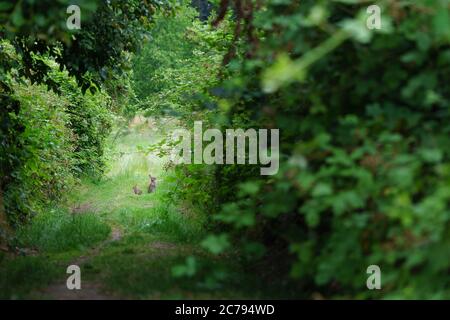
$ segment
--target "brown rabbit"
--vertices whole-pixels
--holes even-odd
[[[142,190],[141,190],[135,185],[134,187],[133,185],[133,190],[135,194],[140,195],[142,194]]]
[[[148,187],[148,193],[151,193],[155,191],[156,187],[156,177],[151,177],[153,176],[149,175],[150,179],[150,183]]]

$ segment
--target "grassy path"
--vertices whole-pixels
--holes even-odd
[[[18,232],[18,244],[22,249],[22,256],[8,257],[0,256],[0,299],[165,299],[230,298],[249,297],[249,291],[244,291],[243,282],[235,283],[223,281],[220,285],[203,274],[193,272],[199,264],[207,265],[212,274],[222,278],[221,267],[225,263],[229,267],[234,265],[233,259],[226,257],[213,257],[200,246],[199,241],[205,237],[205,218],[202,214],[189,212],[186,208],[180,209],[166,197],[168,193],[175,188],[174,183],[162,168],[165,160],[154,155],[146,155],[137,151],[139,146],[145,147],[157,142],[164,136],[160,128],[170,129],[170,125],[136,120],[119,135],[112,136],[108,156],[108,167],[105,177],[99,182],[85,181],[71,193],[67,208],[57,208],[35,218],[31,225]],[[69,276],[66,272],[68,265],[78,265],[81,270],[81,290],[67,290],[66,281]],[[146,193],[150,174],[157,177],[157,187],[155,193]],[[179,270],[183,264],[185,277],[174,277],[174,268]],[[136,185],[144,192],[137,196],[131,188]],[[250,297],[254,297],[254,287],[249,284]]]
[[[98,216],[111,230],[109,237],[76,257],[71,263],[81,266],[82,273],[82,290],[70,291],[65,288],[65,278],[39,292],[44,296],[56,299],[80,299],[141,298],[145,299],[160,298],[180,298],[191,295],[189,283],[183,288],[182,281],[173,278],[171,270],[173,266],[184,262],[187,256],[202,252],[193,242],[201,233],[199,222],[194,219],[190,220],[178,212],[174,206],[164,202],[163,196],[166,188],[171,187],[164,182],[162,166],[164,160],[154,155],[146,155],[136,151],[138,146],[147,146],[158,141],[161,137],[161,133],[154,122],[141,122],[137,118],[121,136],[115,137],[110,152],[110,161],[106,178],[99,183],[85,182],[72,197],[71,210],[74,215],[92,214]],[[146,193],[150,174],[157,177],[158,186],[155,193]],[[140,195],[135,194],[132,188],[135,184],[144,192]]]

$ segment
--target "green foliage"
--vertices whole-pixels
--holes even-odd
[[[239,39],[229,51],[234,58],[226,67],[230,77],[215,91],[220,99],[217,107],[225,112],[227,126],[241,127],[279,128],[281,133],[280,173],[272,177],[259,177],[257,171],[243,169],[238,166],[217,166],[215,174],[215,197],[209,201],[221,203],[222,211],[211,217],[221,222],[220,237],[207,238],[204,244],[217,252],[222,252],[226,233],[234,248],[239,247],[246,265],[255,265],[255,257],[261,256],[259,271],[269,284],[281,281],[305,298],[318,291],[326,297],[385,298],[448,298],[450,216],[448,184],[450,166],[448,112],[450,94],[447,77],[450,70],[448,1],[401,2],[379,1],[383,17],[381,31],[369,30],[365,25],[367,3],[360,1],[267,1],[249,15],[240,10],[242,1],[232,1],[236,14],[236,33]],[[366,288],[366,268],[373,263],[379,265],[383,275],[383,291],[371,291]],[[220,127],[224,124],[224,112],[209,118],[210,124]],[[226,1],[222,1],[216,23],[225,22]],[[203,182],[204,177],[194,177],[188,186]]]
[[[10,2],[0,1],[0,36],[10,41],[2,41],[0,48],[1,61],[0,76],[1,169],[0,191],[6,189],[5,200],[6,211],[15,215],[12,219],[15,223],[31,213],[37,213],[38,207],[66,193],[73,175],[90,174],[97,177],[102,173],[104,141],[109,132],[110,121],[108,107],[108,97],[103,93],[94,93],[102,81],[111,78],[119,78],[128,67],[129,55],[126,51],[136,51],[151,23],[151,18],[157,9],[170,10],[171,3],[163,1],[78,1],[83,17],[81,29],[76,31],[67,30],[66,23],[68,16],[66,11],[71,1],[20,1]],[[44,83],[64,100],[55,107],[52,101],[40,101],[42,113],[29,117],[32,99],[36,98],[33,94],[18,92],[16,86],[31,86],[21,76],[35,83]],[[67,114],[60,119],[54,120],[58,112]],[[34,125],[43,125],[42,138],[38,127],[30,127]],[[26,104],[27,110],[21,110],[21,103]],[[52,96],[40,89],[40,94]],[[11,49],[10,42],[14,45],[16,52]],[[88,88],[92,93],[83,95]],[[3,207],[0,211],[3,216]]]
[[[13,171],[9,172],[11,179],[5,194],[5,204],[8,212],[27,214],[39,211],[45,204],[62,196],[74,182],[74,176],[71,170],[76,163],[71,155],[73,148],[71,141],[71,130],[66,126],[69,120],[65,111],[65,102],[53,93],[49,92],[42,86],[33,86],[28,83],[22,84],[17,83],[14,87],[14,96],[21,105],[20,112],[16,115],[10,113],[10,118],[24,127],[23,131],[15,137],[15,144],[4,154],[13,156],[17,165]],[[15,219],[23,218],[23,215],[16,215]]]
[[[219,82],[217,78],[223,53],[230,42],[229,28],[226,24],[217,30],[206,24],[194,19],[198,14],[194,9],[182,5],[175,13],[173,17],[157,16],[156,21],[157,26],[151,31],[151,39],[133,61],[133,74],[134,86],[139,102],[139,109],[144,109],[148,115],[156,116],[163,115],[176,115],[180,117],[194,119],[200,117],[202,112],[201,105],[207,105],[212,106],[212,99],[209,89]]]
[[[39,60],[50,68],[48,78],[59,87],[58,94],[48,90],[44,85],[32,85],[29,81],[18,76],[18,69],[12,68],[6,79],[11,92],[4,95],[6,101],[8,98],[16,109],[6,108],[3,115],[5,120],[2,130],[2,150],[0,158],[2,174],[2,184],[6,185],[4,197],[5,207],[11,221],[16,225],[30,215],[39,213],[53,201],[61,201],[82,175],[89,175],[94,178],[100,176],[104,168],[103,151],[106,139],[109,135],[111,123],[111,115],[108,109],[109,97],[103,92],[89,93],[83,95],[74,78],[64,71],[59,71],[58,65],[51,57],[34,55],[32,59]],[[2,42],[2,46],[9,55],[12,60],[20,61],[19,57],[14,56],[12,48],[7,42]],[[22,68],[18,63],[17,68]]]
[[[194,47],[192,43],[186,41],[185,36],[186,29],[192,24],[192,19],[195,13],[192,9],[185,9],[185,12],[178,12],[174,17],[167,17],[162,14],[156,15],[156,25],[150,32],[150,38],[133,60],[133,82],[135,90],[139,99],[143,100],[157,93],[161,90],[169,87],[168,81],[170,77],[164,80],[157,77],[155,73],[163,74],[166,69],[181,67],[183,66],[183,62],[190,58]]]
[[[210,212],[217,208],[214,205],[214,196],[209,191],[215,188],[215,181],[214,168],[205,166],[191,165],[180,165],[169,171],[170,173],[165,178],[165,182],[168,186],[168,191],[164,195],[166,202],[184,203],[189,206],[191,210],[197,210],[200,212]]]
[[[57,84],[60,92],[60,97],[64,97],[68,102],[65,112],[70,116],[67,125],[72,130],[72,140],[74,145],[73,156],[76,160],[74,171],[80,174],[90,175],[94,179],[100,177],[103,172],[105,163],[103,155],[106,139],[110,134],[112,123],[112,116],[110,108],[111,100],[109,96],[103,91],[87,92],[83,95],[74,78],[70,77],[67,72],[61,72],[54,69],[49,75],[53,82]]]
[[[123,116],[128,120],[135,115],[136,109],[135,105],[137,100],[135,90],[132,84],[132,70],[128,70],[130,71],[124,72],[120,75],[114,74],[110,72],[107,77],[103,84],[104,90],[110,96],[111,104],[110,108],[114,113],[118,115]]]
[[[38,39],[42,39],[50,42],[56,39],[70,44],[71,36],[66,26],[66,21],[69,16],[66,11],[71,4],[79,5],[83,20],[90,21],[94,12],[98,7],[100,1],[77,0],[75,3],[68,0],[55,1],[47,0],[38,1],[27,0],[23,1],[0,1],[0,19],[4,35],[8,37],[21,36],[32,36]]]
[[[138,0],[126,1],[92,1],[82,0],[75,2],[80,8],[82,17],[80,30],[67,30],[66,21],[70,15],[66,13],[68,6],[75,3],[67,0],[59,1],[46,0],[42,1],[24,0],[26,1],[0,2],[0,20],[1,24],[0,33],[3,37],[12,40],[23,55],[23,74],[34,81],[40,82],[45,81],[45,77],[50,70],[45,64],[33,62],[31,57],[35,53],[45,53],[50,47],[50,51],[59,50],[58,63],[77,79],[84,91],[91,88],[90,81],[86,81],[84,75],[89,72],[95,81],[99,83],[106,79],[107,69],[113,70],[120,75],[127,66],[127,61],[124,57],[124,51],[136,51],[145,36],[147,29],[151,24],[153,14],[158,10],[170,12],[173,3],[169,1],[142,1]],[[58,88],[51,83],[47,82],[54,89]]]
[[[381,30],[369,30],[366,25],[368,1],[352,0],[322,1],[304,0],[260,1],[216,0],[219,10],[211,25],[195,20],[196,12],[182,5],[173,16],[156,15],[157,28],[150,32],[151,39],[132,61],[134,73],[125,73],[131,64],[130,54],[144,40],[158,1],[142,6],[140,1],[103,1],[82,30],[69,39],[59,27],[52,33],[44,31],[64,14],[54,9],[66,2],[47,6],[54,17],[29,14],[41,4],[24,0],[13,7],[0,1],[1,32],[15,41],[17,53],[4,43],[0,44],[1,153],[2,191],[6,185],[6,208],[20,219],[30,213],[42,212],[52,199],[60,199],[82,173],[100,176],[103,171],[103,149],[110,126],[109,108],[126,112],[141,111],[147,115],[176,115],[181,126],[191,128],[193,120],[203,120],[205,128],[280,128],[281,137],[280,170],[276,176],[260,176],[257,166],[166,165],[167,173],[141,153],[145,150],[164,154],[168,144],[164,139],[149,147],[131,136],[120,138],[120,130],[111,144],[127,144],[130,148],[113,157],[108,178],[86,192],[85,198],[104,201],[98,210],[129,233],[124,241],[113,245],[93,261],[93,273],[106,269],[103,276],[110,287],[141,298],[172,289],[174,275],[183,289],[192,287],[193,279],[206,278],[195,285],[211,289],[223,288],[225,282],[239,284],[243,275],[223,271],[232,257],[246,273],[258,278],[256,287],[273,293],[279,289],[282,297],[310,298],[318,295],[327,298],[449,298],[450,191],[449,110],[450,35],[449,0],[403,1],[379,0],[383,17]],[[93,215],[70,216],[55,212],[40,215],[19,233],[19,243],[51,252],[88,246],[105,238],[110,230]],[[133,195],[129,186],[144,183],[150,169],[165,180],[153,194]],[[367,266],[377,264],[382,270],[382,291],[366,289]],[[169,244],[153,243],[153,237],[160,234],[175,242],[197,242],[207,253]],[[22,260],[3,267],[17,282],[30,262]],[[102,79],[113,101],[103,92],[81,94],[89,88],[101,88]],[[150,249],[160,254],[161,248],[175,253],[162,259],[145,253]],[[21,76],[51,87],[56,93],[26,81]],[[47,278],[38,272],[33,282],[45,282]],[[9,282],[0,278],[0,287],[9,287]],[[157,203],[151,207],[144,205],[147,200]],[[204,237],[205,229],[213,232]]]

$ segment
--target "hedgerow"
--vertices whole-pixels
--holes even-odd
[[[60,71],[57,63],[45,54],[33,57],[48,65],[51,70],[48,76],[53,82],[58,84],[58,92],[51,91],[44,85],[32,84],[29,80],[19,77],[20,62],[17,68],[10,70],[9,84],[12,91],[10,97],[21,107],[17,111],[8,113],[8,121],[18,124],[17,130],[4,131],[2,149],[2,170],[6,170],[9,166],[7,186],[3,193],[5,209],[11,222],[15,225],[43,211],[53,202],[58,202],[65,198],[81,176],[88,175],[93,178],[100,177],[104,166],[103,151],[111,123],[111,113],[108,109],[109,99],[107,95],[99,91],[92,93],[88,92],[83,95],[74,78],[70,77],[66,71]],[[4,41],[1,46],[15,52],[10,44]],[[10,59],[20,61],[20,57],[11,54]],[[5,143],[8,135],[13,143]]]
[[[382,30],[371,30],[366,26],[368,1],[235,1],[220,1],[216,26],[226,22],[225,14],[229,2],[235,24],[235,40],[224,60],[223,70],[228,76],[216,89],[216,119],[211,126],[245,128],[279,128],[281,137],[280,170],[276,176],[261,177],[258,170],[252,171],[239,166],[216,166],[214,198],[205,201],[218,201],[222,209],[211,213],[213,219],[222,223],[203,245],[215,253],[239,250],[249,272],[258,272],[265,280],[266,286],[284,283],[288,293],[297,297],[416,298],[449,298],[450,191],[449,119],[450,24],[449,1],[376,1],[382,9]],[[366,288],[367,268],[377,264],[382,270],[383,290],[372,290]],[[189,187],[206,182],[207,175],[188,175]]]

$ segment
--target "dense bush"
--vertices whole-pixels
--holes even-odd
[[[49,75],[54,82],[58,84],[58,89],[62,98],[66,99],[67,103],[65,110],[69,117],[67,124],[68,128],[72,130],[72,141],[74,145],[73,156],[76,160],[74,171],[78,172],[78,175],[85,174],[90,176],[95,179],[101,176],[104,168],[104,160],[103,155],[106,139],[109,135],[112,123],[111,103],[111,99],[104,90],[95,90],[94,93],[86,92],[84,95],[74,79],[65,72],[61,72],[57,70],[53,70]]]
[[[448,1],[409,2],[402,5],[387,1],[379,1],[383,9],[382,28],[378,34],[366,28],[366,5],[355,1],[330,2],[302,1],[285,1],[281,3],[270,2],[264,10],[256,14],[251,26],[264,34],[254,59],[243,62],[243,74],[248,75],[240,102],[246,105],[263,126],[280,128],[282,141],[281,170],[275,178],[250,180],[240,187],[242,196],[233,204],[233,211],[227,212],[230,205],[224,207],[225,213],[240,215],[233,223],[238,226],[241,218],[251,214],[254,222],[247,228],[250,239],[260,232],[267,247],[275,245],[291,263],[290,274],[302,289],[317,290],[327,296],[427,298],[449,297],[449,266],[450,214],[448,184],[450,163],[448,125],[450,91],[448,87],[450,27]],[[380,265],[383,275],[383,290],[379,292],[368,291],[365,286],[366,268],[372,264]],[[260,68],[262,61],[269,61],[272,66]],[[275,49],[279,58],[273,61]]]
[[[449,298],[450,193],[447,186],[450,181],[449,123],[450,19],[448,1],[432,0],[417,2],[377,1],[382,9],[382,30],[369,30],[366,25],[368,3],[364,1],[284,1],[258,2],[232,1],[237,39],[226,57],[224,67],[231,76],[215,92],[219,101],[214,125],[241,128],[279,128],[281,133],[281,167],[277,176],[259,177],[259,171],[246,170],[239,166],[216,166],[214,199],[203,199],[222,203],[222,211],[212,217],[222,222],[219,233],[208,238],[204,245],[216,253],[239,247],[249,272],[257,271],[266,278],[265,284],[283,283],[294,289],[291,293],[298,297],[324,296],[328,297]],[[382,272],[383,291],[366,289],[367,267],[373,264],[379,265]],[[205,175],[186,175],[186,188],[204,182]],[[228,1],[221,1],[217,24],[223,23]]]
[[[44,55],[37,55],[33,57],[48,65],[51,71],[48,76],[58,85],[58,92],[49,91],[45,85],[32,84],[27,80],[18,76],[21,66],[19,62],[16,68],[10,70],[8,83],[11,89],[10,98],[20,107],[14,112],[7,113],[8,121],[16,124],[16,129],[12,126],[6,127],[2,137],[2,179],[6,186],[3,196],[5,209],[14,225],[31,215],[40,212],[53,201],[63,199],[81,175],[100,176],[103,169],[103,151],[105,140],[109,133],[111,118],[108,108],[109,98],[103,93],[98,91],[93,94],[89,92],[83,95],[75,80],[64,71],[59,71],[58,63]],[[2,42],[2,47],[10,53],[9,59],[19,61],[20,56],[14,54],[14,50],[8,42]]]
[[[13,119],[22,124],[25,128],[17,137],[18,147],[13,153],[20,165],[11,174],[12,180],[5,191],[5,203],[7,211],[26,214],[38,212],[45,205],[63,195],[74,182],[74,177],[71,169],[74,168],[75,162],[71,154],[73,147],[71,143],[71,131],[66,125],[69,121],[68,116],[64,111],[66,103],[55,94],[46,90],[44,86],[33,86],[28,83],[22,84],[17,83],[14,87],[14,96],[21,105],[20,113]],[[16,218],[21,217],[17,214]]]

